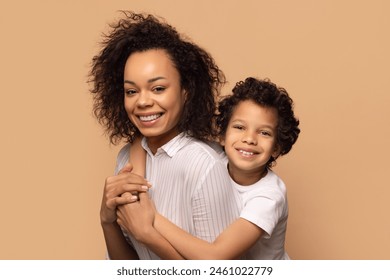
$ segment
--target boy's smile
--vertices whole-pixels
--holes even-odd
[[[235,148],[243,157],[247,157],[249,158],[254,156],[259,153],[254,150],[245,148]]]
[[[225,151],[229,160],[229,172],[234,181],[241,185],[248,185],[257,182],[265,173],[266,169],[266,165],[271,156],[277,156],[276,142],[278,117],[276,108],[266,108],[250,100],[246,100],[241,102],[235,107],[227,128],[223,143],[225,147]]]

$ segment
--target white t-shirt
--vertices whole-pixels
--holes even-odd
[[[288,207],[286,189],[285,185],[281,179],[272,171],[269,169],[267,175],[254,184],[247,186],[242,186],[238,184],[231,179],[232,184],[238,191],[241,195],[243,206],[240,217],[251,222],[261,228],[264,232],[261,238],[255,244],[245,255],[245,259],[260,259],[269,260],[290,259],[285,250],[285,238],[288,214]]]
[[[146,179],[153,184],[149,192],[158,212],[175,224],[196,237],[211,242],[238,217],[241,201],[237,192],[231,185],[226,166],[219,154],[212,148],[204,142],[197,140],[182,133],[157,150],[155,155],[149,150],[145,137],[142,141],[143,148],[147,151],[146,170]],[[141,259],[160,259],[155,254],[130,236],[131,242]],[[126,144],[118,154],[116,171],[116,175],[129,160],[129,152],[130,144]]]

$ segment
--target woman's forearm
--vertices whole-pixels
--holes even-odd
[[[102,227],[109,258],[115,260],[138,259],[138,256],[135,250],[127,243],[126,239],[123,234],[121,229],[118,224],[116,222],[108,224],[103,224],[102,222]]]

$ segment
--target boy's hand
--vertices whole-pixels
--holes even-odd
[[[129,162],[117,175],[106,178],[104,189],[101,207],[100,215],[101,223],[104,224],[114,223],[117,219],[116,212],[117,206],[137,201],[138,197],[134,194],[146,192],[150,186],[150,183],[148,182],[142,177],[136,174],[130,172],[133,170],[132,166]]]
[[[153,229],[153,225],[156,212],[155,207],[148,194],[144,192],[139,194],[139,201],[133,203],[122,205],[118,207],[117,216],[118,217],[117,221],[120,226],[130,233],[139,241],[145,243],[145,241],[149,235],[148,233]]]

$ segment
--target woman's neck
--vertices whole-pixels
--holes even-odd
[[[179,135],[179,132],[177,131],[174,133],[171,132],[171,133],[163,135],[147,137],[145,137],[147,141],[149,149],[150,149],[153,154],[155,154],[159,148],[165,145],[166,144],[178,135]]]

